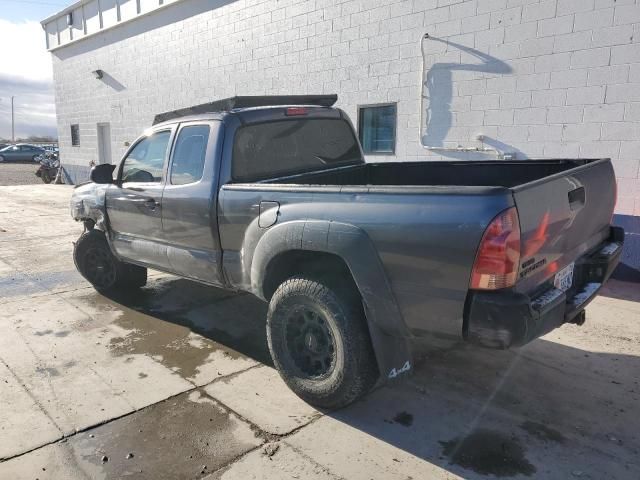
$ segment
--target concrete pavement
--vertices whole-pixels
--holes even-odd
[[[68,217],[69,186],[0,187],[0,478],[25,479],[93,478],[326,479],[522,478],[640,479],[640,424],[637,407],[640,394],[640,285],[615,282],[589,308],[585,327],[567,325],[521,350],[505,352],[479,350],[465,345],[423,345],[416,371],[410,380],[382,387],[360,402],[338,412],[319,412],[302,402],[288,390],[271,366],[264,333],[265,305],[249,295],[236,295],[155,272],[144,289],[107,298],[97,293],[74,271],[71,246],[83,229]]]

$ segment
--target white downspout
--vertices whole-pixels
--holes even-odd
[[[421,73],[421,93],[420,118],[419,131],[420,143],[424,149],[433,152],[472,152],[487,153],[496,155],[498,159],[504,159],[506,154],[494,148],[488,147],[464,147],[460,145],[456,147],[442,147],[426,145],[424,142],[424,115],[425,109],[424,100],[428,98],[425,94],[425,85],[424,78],[426,63],[425,39],[426,40],[432,39],[428,32],[421,39],[422,64]],[[477,139],[482,142],[483,142],[484,137],[480,134]]]

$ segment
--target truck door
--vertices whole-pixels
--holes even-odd
[[[219,140],[222,124],[218,120],[217,121],[191,122],[181,124],[176,136],[169,166],[167,180],[162,199],[163,206],[162,213],[163,228],[171,270],[177,274],[215,285],[223,285],[220,266],[221,258],[221,250],[219,241],[217,219],[218,166],[221,153]]]
[[[110,186],[107,191],[106,204],[107,212],[113,234],[112,243],[118,255],[135,263],[140,263],[162,269],[169,269],[166,248],[162,238],[163,233],[161,216],[162,208],[162,193],[164,186],[164,169],[173,132],[170,127],[152,133],[140,139],[129,151],[119,166],[117,183]]]

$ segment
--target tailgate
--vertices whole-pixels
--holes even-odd
[[[606,240],[609,234],[609,227],[615,205],[616,185],[613,167],[610,160],[594,160],[586,164],[512,189],[515,203],[518,211],[521,231],[521,260],[516,290],[525,293],[531,293],[587,252]]]

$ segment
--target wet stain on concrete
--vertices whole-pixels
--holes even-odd
[[[36,367],[36,372],[43,375],[55,377],[60,376],[60,372],[55,368],[51,367],[38,367],[37,369]]]
[[[532,476],[536,472],[536,468],[525,458],[525,450],[517,439],[496,431],[485,429],[479,429],[462,439],[456,439],[440,442],[443,448],[443,453],[448,457],[451,464],[457,465],[483,475],[494,475],[498,477],[508,477],[518,475]]]
[[[74,303],[93,318],[74,327],[81,330],[94,330],[111,324],[124,330],[120,336],[107,340],[107,346],[116,355],[144,354],[152,357],[184,378],[193,379],[212,354],[219,354],[232,360],[249,357],[266,364],[271,363],[267,346],[265,329],[266,305],[252,296],[239,295],[174,277],[150,278],[147,286],[139,290],[104,296],[94,291],[73,299]]]
[[[119,478],[127,477],[156,479],[163,478],[199,478],[213,472],[249,450],[265,442],[248,425],[234,415],[226,411],[209,397],[199,391],[194,391],[167,400],[69,439],[68,444],[75,452],[85,471],[90,472],[92,477]],[[101,461],[106,455],[108,462]]]
[[[224,346],[208,340],[196,337],[189,329],[179,324],[164,322],[156,318],[139,313],[134,315],[127,315],[116,321],[115,324],[129,331],[125,336],[112,338],[108,345],[112,352],[117,355],[143,354],[151,356],[170,369],[186,378],[194,378],[198,373],[200,368],[213,352],[220,352],[225,356],[234,359],[242,358],[241,354]]]
[[[34,332],[34,335],[39,336],[43,336],[52,335],[52,334],[57,337],[62,338],[68,336],[71,332],[67,330],[63,331],[54,332],[53,330],[49,329],[46,330]]]
[[[37,336],[43,336],[52,334],[54,332],[50,329],[46,329],[48,330],[38,331],[34,332],[34,335]]]
[[[413,423],[413,419],[414,419],[413,415],[405,411],[401,412],[400,412],[393,418],[393,422],[401,425],[406,427],[410,427]]]
[[[29,295],[44,292],[67,285],[77,285],[86,282],[75,269],[66,271],[53,272],[23,273],[0,277],[0,298],[7,298],[17,296]]]
[[[564,443],[566,439],[560,432],[545,425],[537,422],[530,421],[526,421],[519,426],[531,435],[541,440],[548,442]]]

